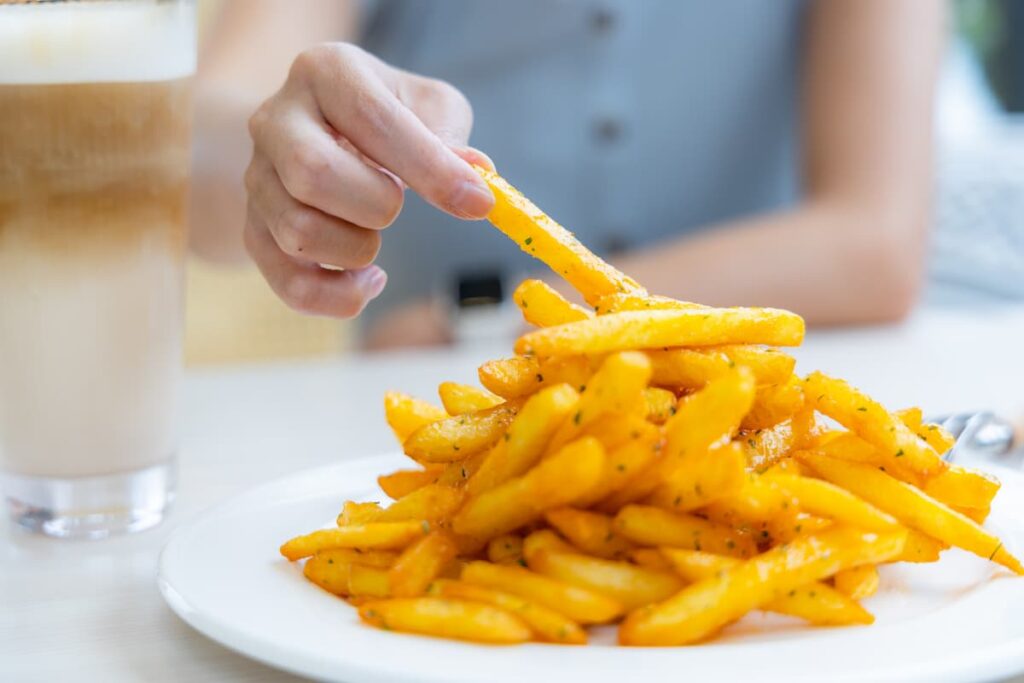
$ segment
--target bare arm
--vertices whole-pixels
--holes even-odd
[[[318,42],[353,39],[357,28],[356,2],[344,0],[304,0],[299,11],[295,4],[276,0],[229,0],[202,45],[196,88],[195,138],[190,244],[194,252],[207,259],[225,262],[240,261],[246,257],[242,241],[246,202],[242,178],[252,152],[252,144],[247,132],[247,121],[260,104],[283,83],[296,56],[305,48]]]
[[[909,312],[921,287],[930,203],[933,90],[944,36],[943,3],[927,0],[817,0],[810,11],[803,77],[804,147],[804,200],[791,211],[733,222],[693,238],[681,239],[629,254],[616,264],[654,292],[715,305],[767,305],[793,309],[817,325],[860,323],[899,319]]]

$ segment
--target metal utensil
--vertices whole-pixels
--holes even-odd
[[[949,462],[973,459],[996,460],[1008,465],[1019,465],[1024,453],[1020,447],[1014,426],[1011,422],[989,411],[982,411],[970,413],[960,413],[932,418],[927,421],[940,425],[954,436],[956,441],[953,447],[943,456]]]

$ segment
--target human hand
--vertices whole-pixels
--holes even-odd
[[[248,123],[255,150],[244,179],[248,195],[245,245],[271,287],[289,306],[303,312],[345,318],[356,316],[386,286],[386,273],[373,263],[381,244],[381,231],[393,222],[401,210],[406,185],[436,207],[462,219],[483,219],[494,204],[494,197],[469,163],[492,166],[488,157],[466,145],[472,124],[472,111],[465,97],[449,84],[395,69],[355,46],[338,42],[311,47],[297,57],[282,88],[259,108]]]

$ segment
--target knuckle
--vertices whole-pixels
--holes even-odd
[[[253,113],[247,120],[247,126],[250,137],[254,140],[258,139],[262,130],[265,128],[268,117],[268,104],[264,101]]]
[[[325,174],[329,173],[331,168],[331,160],[329,154],[316,146],[307,144],[301,144],[293,146],[283,164],[282,180],[291,195],[300,201],[310,203],[314,196],[315,191]]]
[[[255,193],[259,184],[259,174],[254,163],[252,161],[247,167],[243,177],[244,186],[247,192],[251,194]]]
[[[315,242],[317,233],[317,220],[312,211],[299,207],[286,209],[279,219],[275,234],[280,248],[287,254],[296,257],[307,255]]]
[[[400,105],[397,99],[378,96],[376,92],[360,87],[353,92],[352,100],[353,114],[357,124],[368,132],[376,136],[386,137],[392,127],[392,123],[397,116],[397,109]]]

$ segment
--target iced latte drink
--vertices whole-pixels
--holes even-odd
[[[88,0],[40,3],[0,1],[0,490],[16,523],[53,535],[96,537],[158,523],[173,494],[182,322],[182,263],[185,244],[190,138],[191,79],[195,68],[194,9],[188,0]]]

